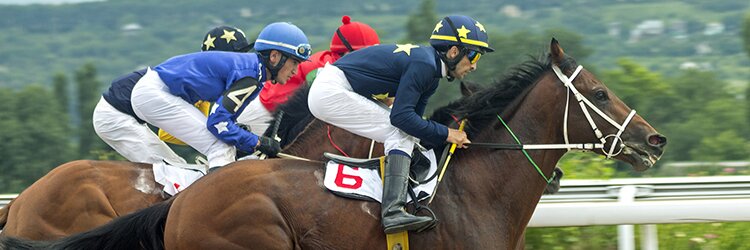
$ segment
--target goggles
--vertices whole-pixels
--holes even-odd
[[[476,64],[477,62],[481,57],[481,52],[474,50],[468,49],[468,51],[466,54],[466,55],[469,60],[471,64]]]
[[[304,58],[309,58],[311,55],[312,50],[310,44],[302,44],[298,45],[295,51],[297,55],[298,56]]]

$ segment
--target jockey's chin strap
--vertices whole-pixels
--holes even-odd
[[[560,69],[557,65],[553,65],[552,68],[555,74],[569,90],[567,94],[563,126],[565,145],[576,145],[569,143],[568,130],[568,120],[570,100],[570,93],[573,93],[580,107],[588,122],[600,143],[586,143],[589,144],[593,144],[593,148],[584,147],[584,149],[602,149],[603,153],[608,159],[618,155],[622,151],[624,144],[620,143],[617,151],[615,152],[616,146],[622,141],[621,136],[625,129],[636,113],[636,112],[633,108],[621,126],[592,103],[581,94],[572,83],[575,78],[581,71],[583,67],[579,65],[570,77],[567,77]],[[618,129],[618,133],[604,136],[595,123],[588,109],[592,110],[602,118]],[[605,151],[604,145],[609,137],[614,138],[608,151]],[[567,147],[566,150],[570,150],[574,147]]]

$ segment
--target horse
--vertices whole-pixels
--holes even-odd
[[[163,186],[154,180],[153,172],[150,164],[115,161],[76,160],[57,167],[31,185],[9,204],[0,209],[0,235],[36,240],[50,240],[85,231],[102,225],[117,217],[143,209],[165,199],[161,191]],[[285,153],[305,158],[323,160],[322,152],[334,152],[360,158],[372,156],[372,152],[383,152],[382,144],[371,145],[371,141],[335,127],[325,125],[314,119],[307,108],[307,88],[295,92],[286,104],[279,106],[279,112],[285,113],[279,124],[274,119],[273,124],[278,124],[278,130]],[[465,96],[480,89],[478,84],[462,83],[460,89]],[[309,134],[294,142],[308,124],[312,125]],[[271,136],[270,128],[264,135]],[[560,187],[558,182],[552,190]]]
[[[409,246],[418,249],[510,249],[517,246],[558,160],[572,147],[594,152],[628,163],[638,172],[651,168],[664,152],[667,139],[625,104],[590,72],[578,65],[573,58],[565,54],[557,41],[552,38],[548,57],[521,63],[502,81],[479,93],[462,99],[438,110],[442,117],[455,115],[466,120],[466,132],[475,142],[467,148],[455,152],[435,197],[430,206],[440,221],[434,229],[410,235]],[[377,203],[341,198],[327,191],[322,185],[323,168],[320,162],[300,160],[272,159],[263,161],[235,162],[203,178],[172,199],[116,220],[95,230],[53,242],[54,247],[92,247],[119,246],[123,248],[179,249],[188,248],[217,249],[303,249],[369,249],[386,247],[386,240],[380,221],[380,207]],[[554,149],[517,151],[496,149],[491,145],[477,142],[520,144],[522,139],[525,145],[547,145]],[[0,247],[27,246],[32,243],[3,237]],[[122,231],[137,226],[134,230]]]

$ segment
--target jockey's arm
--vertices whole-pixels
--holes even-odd
[[[435,92],[435,88],[431,85],[436,84],[434,77],[424,73],[433,71],[428,65],[418,65],[409,67],[400,80],[398,89],[390,116],[390,120],[392,125],[413,136],[432,145],[442,145],[448,136],[448,130],[446,126],[433,121],[423,119],[420,112],[423,113],[428,99]]]
[[[233,83],[215,103],[214,106],[208,116],[207,123],[207,129],[219,139],[228,144],[233,145],[242,151],[249,153],[253,152],[258,144],[258,136],[250,132],[239,127],[235,121],[236,115],[240,114],[250,101],[256,97],[262,86],[256,79],[249,77],[245,77]]]

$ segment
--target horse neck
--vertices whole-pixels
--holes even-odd
[[[441,215],[455,217],[456,223],[451,222],[451,227],[441,227],[447,230],[466,230],[480,234],[491,232],[497,235],[487,237],[508,237],[501,242],[516,241],[530,219],[546,185],[545,181],[521,151],[515,150],[494,150],[475,147],[457,152],[445,178],[437,194],[435,207],[460,207],[458,211],[466,211],[467,214]],[[553,79],[543,77],[518,105],[514,113],[506,122],[521,142],[529,144],[541,144],[562,143],[562,109],[558,107],[564,102],[564,95],[555,94],[551,96]],[[564,150],[527,150],[528,154],[536,163],[548,179],[556,164],[565,152]],[[472,138],[473,142],[515,143],[513,138],[500,122],[496,121]]]

